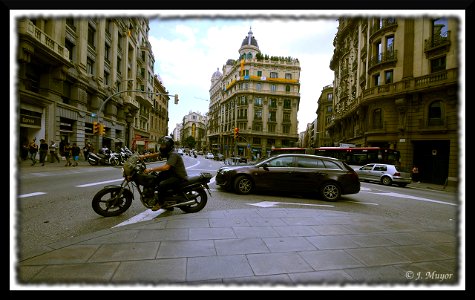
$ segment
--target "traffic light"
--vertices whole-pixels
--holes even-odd
[[[105,134],[105,129],[104,124],[100,123],[99,124],[99,135],[101,135],[101,136]]]
[[[239,128],[237,127],[235,127],[233,131],[234,131],[234,139],[236,140],[239,136]]]
[[[93,122],[93,134],[99,133],[99,131],[100,123],[96,122]]]
[[[178,98],[178,94],[175,94],[174,97],[174,104],[178,104],[179,99]]]

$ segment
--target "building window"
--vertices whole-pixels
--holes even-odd
[[[117,67],[116,67],[118,75],[119,74],[121,74],[121,66],[122,68],[121,63],[122,65],[120,57],[117,57]]]
[[[290,92],[290,85],[286,85],[286,92]]]
[[[277,88],[275,84],[271,84],[270,88],[271,86],[271,92],[276,92]]]
[[[110,62],[109,61],[110,47],[106,42],[105,46],[105,50],[104,57],[106,62]]]
[[[261,142],[261,139],[259,138],[255,138],[257,137],[253,138],[253,144],[259,144],[260,146]]]
[[[94,61],[92,59],[88,58],[87,59],[87,73],[91,75],[94,75]]]
[[[95,49],[95,36],[96,32],[94,28],[90,25],[88,27],[88,45],[93,48]]]
[[[70,41],[67,39],[65,39],[65,46],[67,50],[68,48],[69,53],[69,57],[70,61],[71,61],[75,62],[73,60],[74,56],[73,55],[75,48],[75,44],[74,44]]]
[[[447,37],[448,29],[448,22],[447,18],[435,18],[437,19],[433,19],[432,28],[432,36],[433,40],[440,40],[441,38],[445,38]]]
[[[433,126],[442,125],[444,124],[442,117],[442,105],[441,101],[433,101],[429,106],[428,114],[429,126]]]
[[[374,52],[375,58],[375,64],[381,63],[382,55],[382,48],[381,41],[377,41],[374,46],[374,48],[375,54]]]
[[[327,100],[329,101],[333,101],[333,93],[328,93],[327,96]]]
[[[262,111],[261,109],[257,109],[256,111],[255,109],[254,120],[257,121],[262,121]]]
[[[392,53],[394,50],[394,36],[388,36],[386,39],[386,52],[388,53]]]
[[[275,111],[271,111],[269,112],[269,116],[268,120],[272,122],[276,122],[276,113]]]
[[[379,86],[381,84],[380,79],[380,75],[379,73],[374,75],[373,74],[374,86]]]
[[[272,108],[277,108],[277,100],[273,98],[271,98],[269,103],[269,107]]]
[[[110,74],[106,71],[104,71],[104,83],[105,85],[109,85],[110,81]]]
[[[261,91],[262,89],[261,83],[257,83],[256,86],[256,90]]]
[[[285,75],[285,79],[292,79],[292,74],[290,73],[286,73]]]
[[[262,123],[258,123],[254,122],[253,125],[253,130],[256,131],[260,131],[258,132],[262,131]]]
[[[255,98],[254,103],[255,106],[262,106],[262,98]]]
[[[272,146],[275,145],[275,139],[267,139],[267,144],[268,146]]]
[[[271,133],[275,133],[275,131],[276,125],[274,124],[269,124],[267,125],[268,129],[268,132]]]
[[[270,78],[278,78],[278,73],[276,72],[270,72]]]
[[[333,109],[332,110],[332,106],[328,106],[327,108],[327,112],[330,112],[331,113]]]
[[[433,58],[430,62],[431,66],[431,73],[442,71],[446,69],[446,57],[444,56],[434,59]]]
[[[262,77],[262,71],[257,71],[257,75],[258,77]]]
[[[393,82],[393,70],[387,70],[389,71],[385,71],[385,84],[389,84]]]
[[[283,113],[283,122],[290,122],[290,113]]]
[[[67,18],[66,20],[66,24],[72,29],[75,31],[76,27],[75,29],[74,20],[74,18]]]
[[[283,133],[286,134],[290,133],[290,125],[282,125]]]
[[[382,110],[380,109],[375,109],[373,112],[373,128],[376,129],[381,129],[383,128],[382,123]]]
[[[289,99],[284,99],[284,104],[283,108],[286,109],[290,109],[291,107],[291,100]]]
[[[239,102],[240,105],[247,105],[247,100],[245,96],[241,96],[243,97],[240,97]]]

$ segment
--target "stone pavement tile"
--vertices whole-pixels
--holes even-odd
[[[308,241],[303,237],[278,237],[276,238],[262,238],[266,245],[270,250],[272,252],[286,252],[299,251],[312,250],[316,250],[316,247],[314,246]]]
[[[122,230],[110,233],[110,234],[98,236],[98,237],[88,239],[81,242],[81,244],[106,244],[127,243],[135,240],[140,231],[141,230],[136,230],[132,229],[130,230]]]
[[[300,236],[314,236],[319,234],[311,228],[312,227],[301,225],[288,225],[286,226],[276,226],[272,227],[283,237]]]
[[[89,262],[125,261],[129,260],[133,260],[154,259],[159,248],[160,242],[147,242],[137,243],[132,243],[106,244],[101,245],[101,246],[88,261]]]
[[[279,234],[275,231],[273,227],[269,226],[268,227],[260,226],[258,227],[233,227],[234,232],[238,238],[254,238],[273,237],[279,237]]]
[[[100,245],[74,245],[49,252],[43,254],[20,262],[20,265],[24,266],[29,265],[43,265],[50,264],[48,265],[59,264],[66,264],[83,263],[87,262],[100,247]]]
[[[413,262],[430,261],[447,259],[451,257],[446,255],[442,252],[434,249],[430,246],[418,245],[410,245],[406,246],[400,246],[388,247],[386,248],[408,259]]]
[[[307,225],[305,226],[312,225],[320,225],[322,224],[320,220],[318,218],[314,217],[306,217],[299,215],[299,217],[284,217],[280,219],[286,223],[286,224],[295,226],[300,225]]]
[[[313,271],[312,267],[297,253],[293,252],[294,253],[281,253],[259,254],[250,254],[246,256],[253,270],[256,275],[273,275],[290,273],[301,272],[306,272]]]
[[[366,235],[355,235],[349,236],[349,238],[359,245],[363,247],[388,246],[398,245],[396,243],[390,240],[385,238],[383,235],[377,234],[368,234]]]
[[[298,273],[292,273],[288,274],[294,284],[316,285],[335,284],[341,284],[353,281],[352,280],[352,277],[343,270],[325,270],[323,271],[306,272]]]
[[[357,248],[361,246],[356,243],[349,236],[339,235],[334,236],[317,236],[305,237],[309,241],[320,250],[333,249]]]
[[[175,229],[168,229],[146,230],[141,230],[137,235],[134,241],[136,242],[159,241],[168,241],[189,240],[189,228],[177,228]]]
[[[174,218],[169,220],[168,221],[166,227],[167,229],[174,228],[192,228],[209,227],[209,220],[206,218],[194,219],[196,218]]]
[[[389,250],[384,247],[373,247],[369,248],[346,249],[345,251],[352,256],[367,266],[378,266],[396,264],[401,264],[411,262],[407,258],[400,255]]]
[[[236,238],[236,236],[231,228],[216,227],[214,228],[190,228],[189,231],[189,239],[192,240],[196,240],[217,239],[221,239]]]
[[[233,278],[240,277],[253,276],[254,274],[245,255],[231,255],[227,256],[218,256],[192,257],[187,259],[187,281],[199,281],[217,279]]]
[[[372,285],[377,284],[381,285],[382,284],[386,285],[391,284],[406,284],[410,282],[405,275],[405,271],[401,270],[398,266],[389,265],[387,266],[379,266],[371,267],[357,268],[345,269],[345,272],[352,277],[351,283],[366,284]]]
[[[44,265],[40,265],[38,266],[18,266],[17,265],[15,282],[20,283],[30,282],[33,277],[40,271],[44,268]]]
[[[220,255],[249,254],[254,253],[270,253],[270,251],[262,240],[257,238],[246,238],[242,239],[233,239],[215,240],[214,242],[217,254]]]
[[[252,218],[248,218],[246,219],[250,225],[255,227],[260,226],[286,226],[287,224],[282,220],[278,218],[260,217],[254,219]]]
[[[167,241],[161,242],[160,247],[158,251],[157,258],[181,258],[201,256],[216,256],[216,251],[215,246],[212,240],[197,240],[193,241]]]
[[[263,218],[280,218],[292,216],[293,213],[289,210],[285,208],[275,208],[270,210],[266,208],[258,208],[257,211],[260,217]]]
[[[120,262],[108,262],[106,263],[90,263],[55,265],[50,265],[42,269],[34,277],[30,279],[29,283],[46,283],[51,284],[72,283],[76,283],[80,284],[85,283],[108,283],[119,266]]]
[[[286,274],[279,274],[277,275],[269,275],[255,276],[234,278],[224,279],[223,281],[227,286],[229,288],[237,287],[238,288],[250,288],[255,287],[265,289],[269,288],[270,289],[278,287],[293,285],[291,278]]]
[[[245,219],[247,218],[240,217],[234,218],[236,217],[232,217],[230,218],[219,218],[221,219],[215,218],[211,218],[209,219],[210,227],[240,227],[238,226],[246,227],[250,226],[249,222]]]
[[[167,284],[182,283],[186,281],[186,258],[176,258],[172,259],[148,260],[122,262],[117,269],[110,282],[119,283],[127,283],[156,284]]]
[[[433,245],[431,245],[431,248],[439,251],[451,258],[457,258],[461,256],[460,253],[459,255],[461,249],[458,248],[460,247],[456,244],[458,243],[453,243],[447,242],[449,243],[440,243]]]
[[[382,233],[386,232],[382,226],[379,223],[375,222],[377,223],[369,224],[360,224],[356,223],[345,225],[346,228],[350,231],[355,234],[376,233]]]
[[[310,226],[311,228],[321,235],[334,235],[339,234],[344,235],[353,233],[354,232],[347,228],[343,225],[336,224],[334,225],[322,225]]]
[[[317,251],[305,251],[299,252],[299,254],[315,271],[325,270],[340,269],[362,267],[363,264],[343,250],[319,250]]]
[[[421,243],[420,239],[417,238],[413,233],[409,232],[396,232],[398,233],[394,233],[382,234],[381,237],[385,237],[384,238],[392,241],[400,245],[416,245]]]
[[[455,233],[450,233],[443,231],[420,231],[413,234],[422,241],[425,241],[429,243],[436,243],[453,242],[457,242],[458,238],[457,234],[454,232]]]

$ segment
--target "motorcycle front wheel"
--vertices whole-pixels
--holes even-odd
[[[179,207],[183,212],[188,213],[194,213],[200,211],[206,206],[207,200],[207,195],[205,190],[203,189],[199,189],[197,190],[193,190],[186,193],[186,195],[191,201],[191,199],[196,201],[192,204],[187,206]]]
[[[117,216],[121,214],[127,210],[131,205],[133,197],[132,193],[128,189],[124,189],[122,193],[120,193],[121,187],[109,187],[101,190],[95,195],[92,201],[92,207],[95,212],[100,215],[106,217],[110,217]]]

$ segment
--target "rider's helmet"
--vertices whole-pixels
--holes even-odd
[[[162,156],[168,156],[169,153],[173,150],[174,146],[174,141],[172,137],[168,136],[165,136],[160,139],[160,146],[159,150]]]

